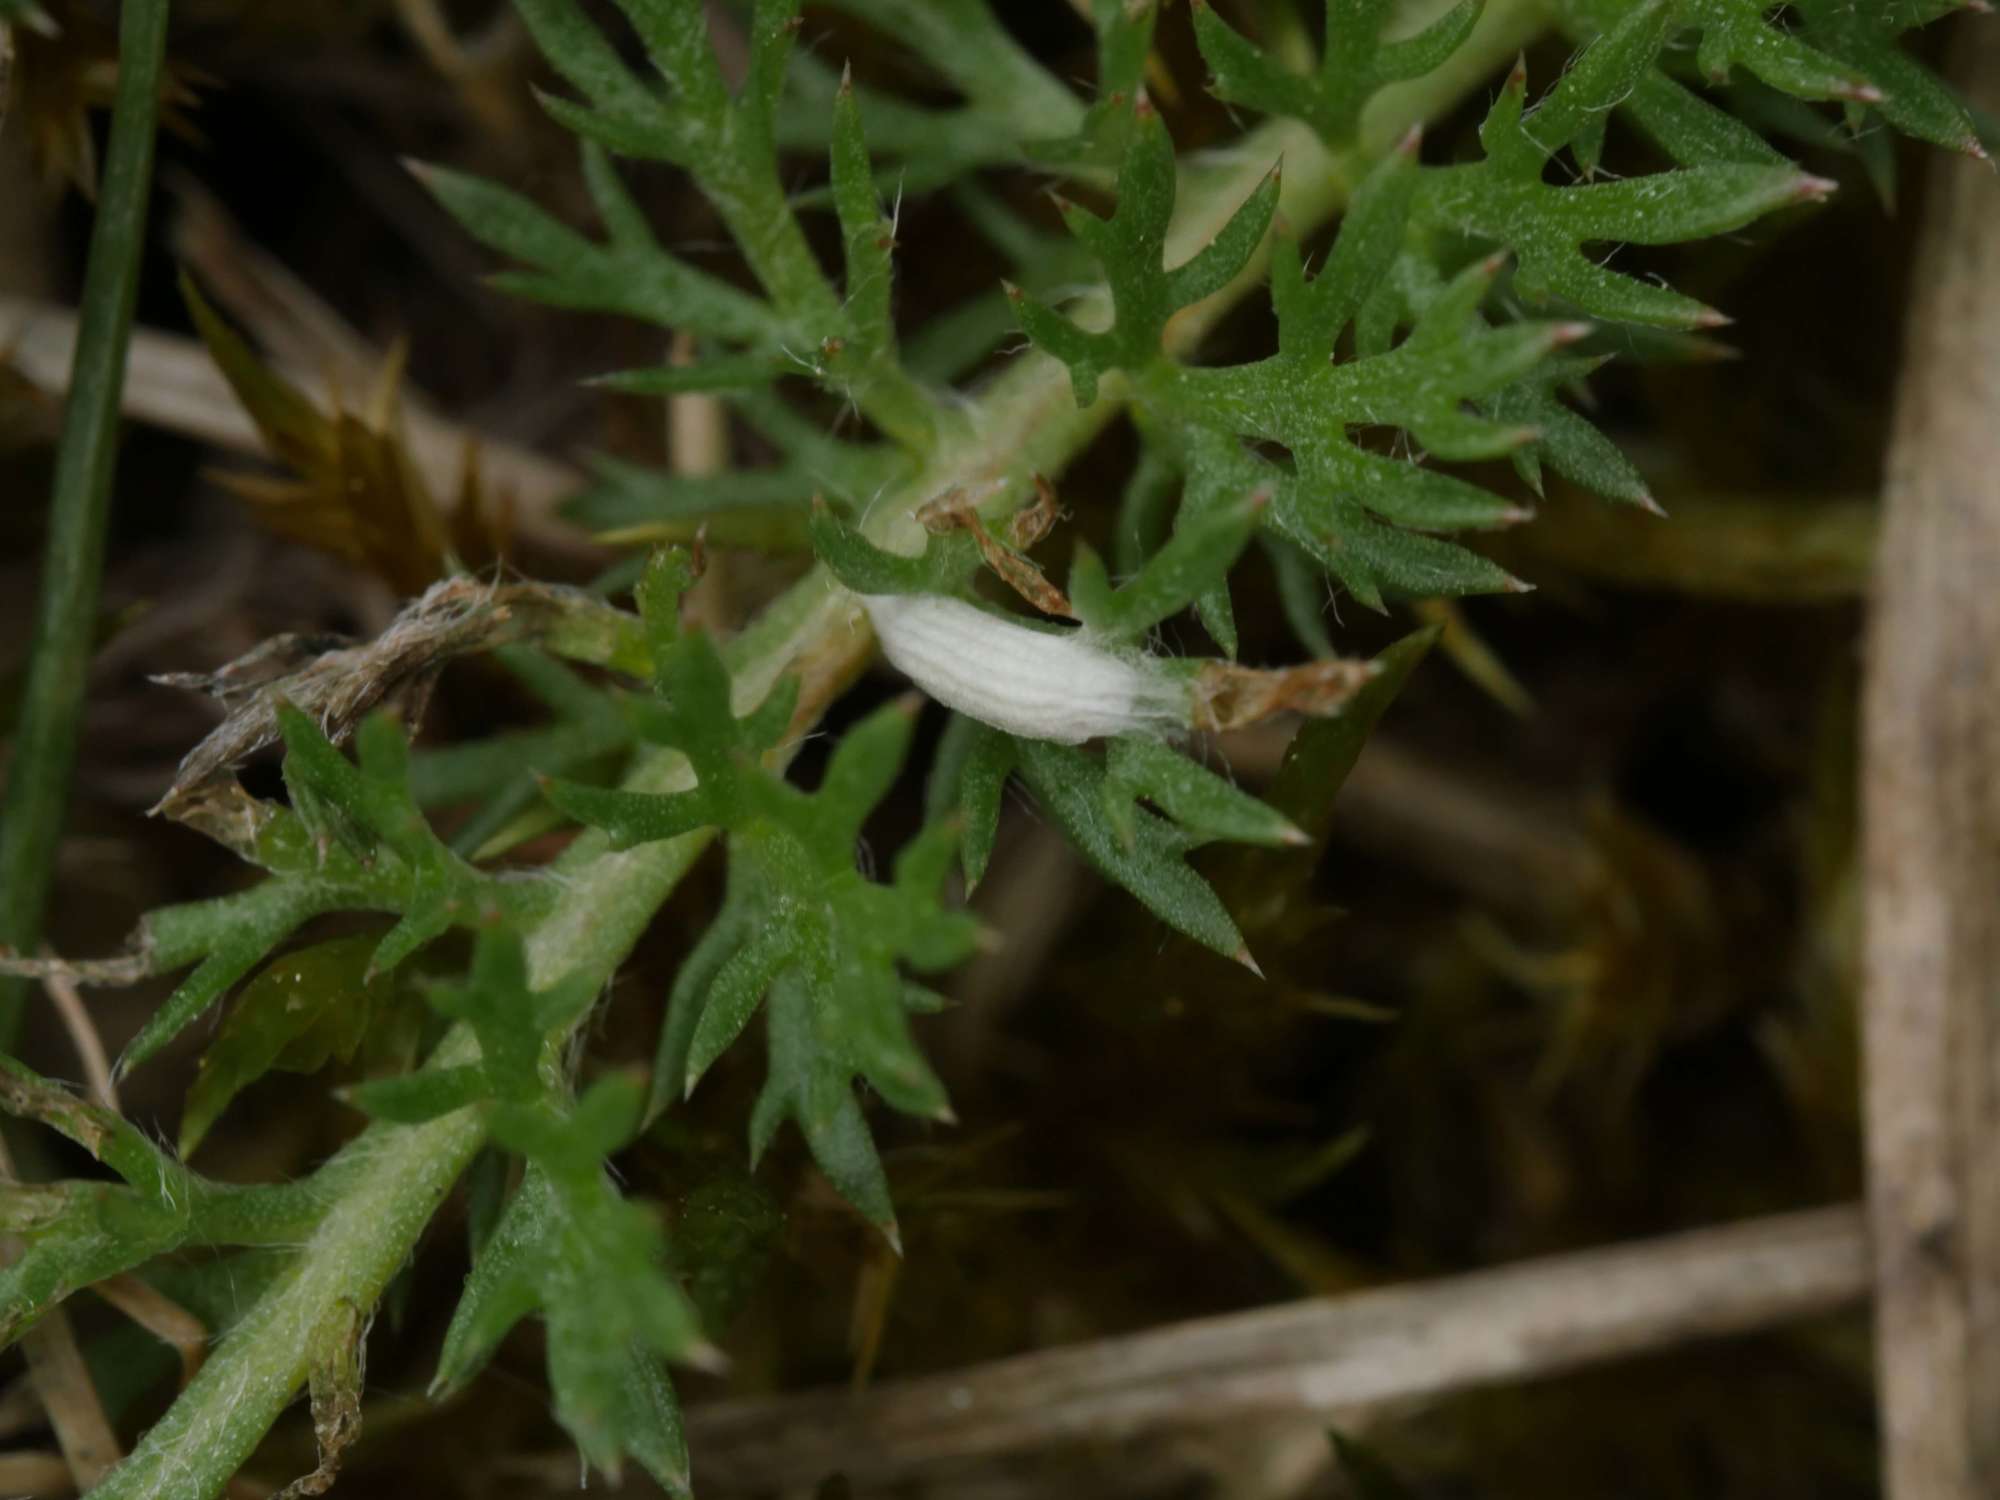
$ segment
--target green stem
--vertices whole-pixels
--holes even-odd
[[[485,1137],[481,1115],[469,1109],[419,1126],[369,1129],[329,1165],[366,1163],[344,1175],[342,1188],[290,1269],[233,1326],[203,1368],[135,1450],[90,1492],[94,1500],[146,1495],[154,1500],[204,1500],[219,1493],[307,1381],[327,1328],[346,1310],[370,1310]],[[439,1048],[438,1064],[467,1061],[477,1053],[468,1033],[455,1032]]]
[[[374,1124],[343,1152],[339,1193],[290,1276],[276,1284],[226,1338],[171,1410],[94,1492],[92,1500],[205,1500],[219,1491],[308,1376],[307,1343],[345,1308],[372,1308],[393,1271],[406,1259],[438,1201],[484,1140],[478,1112],[466,1111],[417,1127]],[[1546,23],[1540,0],[1490,0],[1482,25],[1448,69],[1380,96],[1357,154],[1331,155],[1298,126],[1276,121],[1249,134],[1220,166],[1187,171],[1174,240],[1183,253],[1212,234],[1282,153],[1287,156],[1286,214],[1302,232],[1337,212],[1364,165],[1413,124],[1442,113],[1514,54]],[[915,535],[914,506],[947,487],[1058,471],[1118,414],[1124,387],[1110,380],[1093,408],[1076,408],[1064,367],[1032,352],[1015,361],[966,411],[965,435],[908,486],[876,507],[869,530],[890,545]],[[601,832],[585,831],[556,864],[562,895],[527,939],[531,973],[538,988],[578,972],[606,982],[710,840],[707,832],[614,852]],[[803,701],[822,708],[873,653],[865,618],[853,597],[817,568],[771,607],[730,649],[739,707],[757,702],[781,673],[797,671],[807,683]],[[1247,277],[1181,318],[1170,337],[1186,349],[1256,282]],[[687,774],[678,752],[659,751],[643,758],[626,784],[636,790],[666,790]],[[440,1045],[434,1066],[463,1062],[474,1043],[460,1030]]]
[[[0,811],[0,945],[27,952],[38,944],[72,780],[86,676],[93,644],[123,382],[144,241],[169,0],[126,0],[121,21],[118,84],[99,208],[89,248],[79,330],[55,471],[41,590],[8,783]],[[14,1049],[26,993],[26,980],[0,977],[0,1052]]]
[[[828,329],[839,321],[840,304],[805,237],[771,163],[761,160],[747,161],[726,153],[695,169],[696,183],[720,215],[754,276],[789,322],[801,329]]]
[[[696,171],[697,183],[721,216],[755,276],[793,328],[825,335],[847,327],[846,311],[815,257],[769,159],[738,159],[727,155]],[[862,371],[848,392],[858,409],[896,443],[920,454],[933,446],[938,405],[894,362]],[[794,357],[815,368],[824,356],[819,347],[793,349]]]

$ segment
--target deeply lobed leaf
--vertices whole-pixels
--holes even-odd
[[[1114,318],[1109,329],[1087,330],[1018,288],[1008,289],[1025,334],[1068,366],[1079,406],[1095,402],[1099,382],[1111,369],[1140,370],[1158,358],[1161,338],[1171,314],[1215,292],[1243,270],[1267,233],[1280,195],[1276,168],[1235,212],[1213,241],[1189,260],[1169,270],[1164,264],[1167,232],[1175,204],[1175,160],[1172,140],[1157,113],[1141,99],[1131,107],[1132,138],[1118,172],[1116,209],[1105,219],[1074,203],[1060,204],[1069,231],[1099,260],[1110,290]]]
[[[1365,105],[1383,85],[1422,76],[1440,66],[1469,36],[1483,9],[1483,0],[1461,0],[1423,29],[1398,41],[1385,40],[1383,33],[1396,7],[1395,0],[1326,0],[1325,45],[1314,72],[1297,73],[1234,30],[1205,0],[1193,0],[1196,42],[1212,74],[1211,89],[1223,101],[1265,113],[1291,115],[1308,123],[1332,147],[1352,143]]]
[[[936,828],[905,852],[889,885],[863,878],[853,866],[862,821],[890,787],[906,752],[914,717],[910,704],[891,704],[846,734],[813,795],[791,786],[761,764],[791,718],[788,688],[742,718],[733,713],[728,674],[707,635],[677,628],[674,590],[657,586],[640,594],[655,644],[658,696],[638,718],[648,736],[687,754],[695,784],[685,791],[651,796],[550,784],[549,795],[563,810],[634,844],[712,826],[725,830],[730,856],[730,895],[724,911],[676,980],[655,1068],[653,1110],[694,1085],[769,999],[770,1072],[752,1131],[753,1151],[760,1152],[783,1118],[796,1119],[827,1175],[874,1222],[893,1234],[894,1219],[851,1088],[860,1076],[900,1110],[931,1116],[948,1114],[942,1088],[907,1033],[901,964],[924,973],[956,962],[971,950],[975,929],[969,917],[945,910],[938,897],[952,835]]]

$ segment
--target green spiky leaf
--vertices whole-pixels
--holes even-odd
[[[1101,875],[1130,892],[1166,923],[1224,957],[1245,958],[1242,936],[1210,885],[1185,863],[1187,854],[1208,841],[1229,840],[1278,845],[1296,842],[1299,836],[1285,817],[1187,758],[1152,742],[1133,739],[1114,740],[1103,757],[1069,746],[1018,738],[962,719],[953,723],[952,780],[938,787],[934,802],[956,806],[964,820],[967,877],[976,882],[992,845],[1006,779],[1017,772],[1046,814]]]
[[[644,1208],[621,1198],[599,1167],[566,1174],[532,1164],[472,1270],[445,1339],[433,1391],[458,1390],[489,1361],[502,1338],[521,1318],[539,1312],[548,1329],[548,1369],[556,1416],[589,1461],[615,1480],[628,1455],[672,1494],[688,1493],[688,1459],[679,1410],[662,1362],[700,1352],[693,1310],[667,1271],[667,1253],[657,1224]]]
[[[484,245],[526,268],[498,274],[495,284],[514,294],[565,308],[615,314],[770,351],[757,368],[775,372],[776,351],[791,331],[768,305],[664,250],[624,190],[602,146],[585,144],[583,161],[610,238],[600,243],[563,224],[525,198],[497,184],[438,166],[422,167],[420,179],[452,216]]]
[[[1133,106],[1133,137],[1119,169],[1116,208],[1108,219],[1070,202],[1061,205],[1066,225],[1101,263],[1111,291],[1113,316],[1110,328],[1091,331],[1018,289],[1010,289],[1023,330],[1036,343],[1068,365],[1079,406],[1094,403],[1100,378],[1112,369],[1141,370],[1159,356],[1161,338],[1173,313],[1221,289],[1243,269],[1264,239],[1280,194],[1276,168],[1235,212],[1212,242],[1171,270],[1163,264],[1176,193],[1174,148],[1163,121],[1142,101]]]
[[[117,1113],[81,1099],[10,1058],[0,1057],[0,1113],[53,1128],[116,1173],[119,1179],[11,1185],[0,1199],[0,1228],[21,1242],[23,1252],[0,1270],[0,1348],[10,1344],[48,1310],[74,1292],[185,1245],[296,1245],[310,1236],[325,1203],[309,1186],[236,1187],[212,1182],[192,1172]],[[338,1179],[338,1168],[330,1163],[325,1181]]]
[[[950,825],[935,825],[904,850],[887,885],[868,879],[853,867],[861,824],[895,779],[914,723],[910,704],[890,704],[847,733],[812,795],[791,786],[760,763],[790,720],[789,696],[779,692],[743,718],[732,712],[728,674],[707,635],[670,628],[672,601],[657,591],[640,595],[655,636],[658,696],[639,719],[650,736],[687,754],[696,782],[686,791],[654,796],[551,784],[549,796],[568,814],[609,830],[620,843],[640,843],[711,826],[725,830],[730,856],[730,896],[724,912],[676,979],[656,1064],[653,1111],[692,1087],[770,999],[770,1073],[751,1138],[759,1152],[782,1118],[796,1119],[828,1177],[875,1223],[894,1228],[867,1140],[850,1089],[859,1076],[898,1109],[930,1117],[948,1113],[942,1088],[908,1033],[902,967],[930,973],[967,955],[976,933],[970,918],[944,909],[937,896],[956,838]],[[796,1015],[781,1015],[777,996],[797,993]]]
[[[154,911],[142,923],[136,942],[150,972],[164,973],[194,962],[195,970],[148,1020],[126,1049],[120,1068],[131,1069],[157,1052],[311,917],[339,909],[392,913],[398,920],[372,947],[370,972],[387,973],[449,928],[531,916],[546,908],[554,893],[530,883],[500,879],[473,869],[438,839],[411,796],[408,741],[392,715],[377,712],[356,731],[359,764],[342,755],[311,717],[281,702],[276,714],[287,749],[283,770],[294,807],[288,810],[246,802],[252,831],[243,850],[273,877],[236,895]]]
[[[1468,38],[1481,13],[1484,0],[1462,0],[1417,33],[1391,41],[1383,33],[1396,8],[1396,0],[1327,0],[1325,31],[1328,40],[1315,70],[1307,75],[1291,71],[1231,27],[1203,0],[1195,0],[1193,11],[1197,44],[1212,74],[1211,90],[1226,102],[1268,114],[1289,115],[1307,122],[1331,147],[1351,144],[1366,104],[1383,85],[1421,76],[1437,68]]]
[[[1585,134],[1647,74],[1664,41],[1671,13],[1665,0],[1645,0],[1587,50],[1531,113],[1526,108],[1526,70],[1517,66],[1480,127],[1485,160],[1426,172],[1413,212],[1417,225],[1504,247],[1519,258],[1513,286],[1532,301],[1555,300],[1605,320],[1687,328],[1719,322],[1713,311],[1680,293],[1605,269],[1584,247],[1599,244],[1669,244],[1731,232],[1774,210],[1826,195],[1833,184],[1784,166],[1707,165],[1610,182],[1557,186],[1543,180],[1547,159]]]

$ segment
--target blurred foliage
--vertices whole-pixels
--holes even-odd
[[[116,91],[118,42],[115,25],[93,8],[83,4],[17,4],[13,15],[0,14],[0,23],[13,27],[13,54],[7,82],[8,114],[17,119],[40,177],[70,185],[88,197],[96,196],[99,152],[92,113],[109,108]],[[196,78],[169,65],[162,78],[159,121],[161,128],[195,138]]]

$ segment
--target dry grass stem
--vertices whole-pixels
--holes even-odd
[[[1134,1335],[1044,1351],[941,1375],[884,1383],[861,1395],[839,1392],[711,1404],[688,1412],[688,1428],[708,1493],[801,1485],[838,1470],[858,1484],[890,1484],[975,1460],[995,1460],[1067,1444],[1106,1442],[1156,1430],[1306,1414],[1323,1416],[1555,1373],[1704,1339],[1748,1332],[1850,1306],[1866,1295],[1869,1270],[1861,1211],[1849,1205],[1538,1260],[1495,1270],[1194,1321]]]
[[[556,513],[558,505],[583,486],[583,476],[568,464],[512,443],[480,435],[417,404],[404,409],[405,437],[414,462],[434,494],[457,494],[468,441],[477,445],[482,473],[491,488],[512,495],[517,530],[533,543],[559,553],[601,555],[599,549]],[[262,456],[263,440],[200,341],[144,327],[133,333],[123,398],[126,417],[161,426],[230,452]],[[48,302],[0,295],[0,355],[38,388],[55,395],[65,390],[77,328],[74,311]],[[330,405],[334,393],[322,369],[284,369],[322,408]]]
[[[1865,941],[1863,1017],[1871,1223],[1876,1257],[1877,1355],[1887,1491],[1893,1500],[1974,1500],[2000,1488],[2000,1183],[1990,1157],[2000,1118],[2000,1015],[1992,1003],[2000,974],[2000,785],[2000,705],[1994,673],[2000,658],[2000,490],[2000,427],[2000,199],[1991,170],[1975,160],[1939,159],[1921,235],[1904,367],[1886,473],[1886,503],[1864,704]],[[1975,105],[2000,109],[2000,31],[1989,24],[1962,27],[1956,38],[1955,77]]]
[[[11,1497],[35,1498],[73,1494],[76,1488],[70,1467],[63,1454],[37,1451],[0,1453],[0,1491]]]
[[[197,1317],[134,1274],[123,1273],[93,1284],[92,1290],[102,1299],[176,1351],[182,1363],[182,1385],[195,1377],[206,1357],[210,1331]]]
[[[96,1027],[73,979],[65,973],[53,969],[42,978],[43,987],[49,995],[78,1055],[90,1096],[94,1102],[115,1112],[121,1110],[109,1060]],[[45,956],[54,957],[45,947]]]

